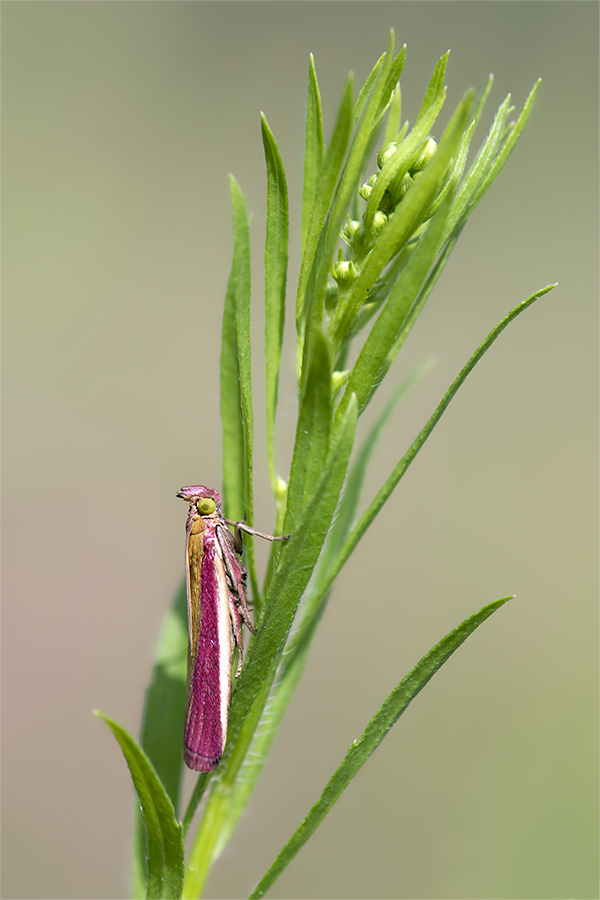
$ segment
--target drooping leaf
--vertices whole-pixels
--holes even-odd
[[[164,898],[168,900],[178,900],[181,896],[184,868],[184,849],[181,825],[177,821],[172,803],[150,760],[132,736],[108,716],[96,710],[95,714],[108,725],[120,746],[128,766],[139,801],[147,835],[147,898]]]
[[[182,749],[186,702],[187,646],[188,641],[187,632],[186,591],[184,581],[178,590],[164,623],[151,681],[146,691],[141,732],[141,746],[149,758],[173,805],[176,816],[178,811],[183,761]],[[133,897],[144,897],[147,879],[146,866],[146,835],[138,804],[135,811],[136,815],[133,844]]]

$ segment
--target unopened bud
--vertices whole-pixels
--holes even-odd
[[[350,246],[354,246],[362,241],[364,237],[364,227],[360,221],[347,219],[348,220],[341,233],[343,238]]]
[[[358,272],[354,262],[350,260],[349,261],[343,260],[335,263],[333,267],[333,277],[339,286],[345,286],[351,283],[356,279]]]
[[[378,236],[384,228],[387,223],[388,219],[385,213],[378,209],[374,215],[372,223],[372,233],[374,236]]]
[[[413,179],[411,178],[410,174],[406,173],[403,178],[400,184],[399,189],[399,195],[401,199],[411,187],[413,183]]]
[[[435,154],[437,147],[436,141],[432,138],[429,138],[426,143],[419,157],[411,167],[411,172],[417,172],[422,171]]]
[[[359,195],[365,200],[368,200],[372,190],[372,188],[377,178],[377,174],[373,174],[358,190]]]
[[[382,169],[386,162],[393,156],[396,151],[398,147],[398,143],[392,142],[381,149],[378,155],[377,160],[378,169]]]

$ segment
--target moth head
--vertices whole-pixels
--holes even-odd
[[[177,496],[191,503],[197,510],[200,515],[205,516],[211,515],[216,512],[220,515],[221,503],[221,498],[218,492],[204,486],[198,485],[183,487],[177,494]]]

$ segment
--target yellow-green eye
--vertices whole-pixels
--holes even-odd
[[[198,501],[197,508],[200,515],[209,515],[213,513],[216,509],[216,505],[214,500],[210,498],[204,498]]]

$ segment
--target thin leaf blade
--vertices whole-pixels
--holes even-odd
[[[176,816],[178,812],[183,764],[182,745],[186,706],[187,654],[188,637],[187,632],[186,588],[184,581],[179,588],[163,625],[151,682],[146,691],[142,723],[140,744],[152,763],[173,805]],[[138,804],[136,804],[133,844],[133,892],[135,897],[145,896],[146,872],[146,834]]]
[[[261,124],[267,173],[267,216],[265,250],[265,335],[267,455],[273,491],[277,497],[277,481],[275,461],[274,438],[280,368],[284,329],[289,231],[289,214],[288,191],[284,168],[277,144],[263,114]]]
[[[302,248],[304,252],[315,195],[323,164],[325,152],[321,99],[313,54],[311,52],[309,62],[307,110],[303,188],[302,205]]]
[[[292,533],[297,528],[297,521],[304,505],[311,497],[313,488],[328,452],[332,413],[331,376],[331,367],[327,345],[321,332],[316,335],[314,350],[307,382],[300,404],[288,489],[286,510],[283,528],[284,533]]]
[[[310,285],[315,281],[317,262],[315,258],[322,238],[322,230],[335,186],[341,169],[351,133],[352,121],[352,97],[353,81],[350,75],[345,84],[332,135],[325,157],[316,191],[310,218],[299,277],[296,301],[296,321],[298,333],[301,334],[312,303],[313,294]]]
[[[250,900],[259,900],[274,883],[315,831],[354,777],[412,701],[441,667],[469,636],[488,618],[512,597],[506,597],[489,604],[463,622],[430,650],[392,692],[367,726],[360,739],[352,744],[343,761],[328,783],[320,797],[250,896]]]
[[[181,897],[184,871],[184,849],[181,825],[177,821],[172,803],[150,760],[132,736],[107,715],[95,710],[95,714],[107,724],[120,746],[128,766],[135,789],[139,799],[148,839],[148,870],[147,897],[174,900]]]
[[[249,223],[243,193],[234,177],[230,175],[230,191],[231,197],[234,243],[234,265],[232,269],[235,280],[235,330],[238,367],[240,406],[243,430],[244,456],[244,508],[232,510],[226,496],[226,510],[229,518],[245,519],[250,526],[253,522],[253,418],[251,372],[250,298],[251,294],[250,248]]]
[[[538,299],[553,289],[557,284],[550,284],[539,290],[513,308],[492,330],[461,370],[446,392],[432,415],[394,469],[373,500],[351,531],[336,562],[331,566],[327,583],[323,589],[329,590],[345,564],[365,533],[381,510],[431,434],[452,400],[473,369],[508,325]]]
[[[245,492],[245,446],[244,431],[241,411],[242,407],[237,349],[237,334],[235,314],[236,303],[235,298],[237,277],[235,271],[236,261],[235,254],[228,279],[223,313],[220,363],[220,412],[222,427],[222,479],[227,515],[236,520],[243,519]]]

